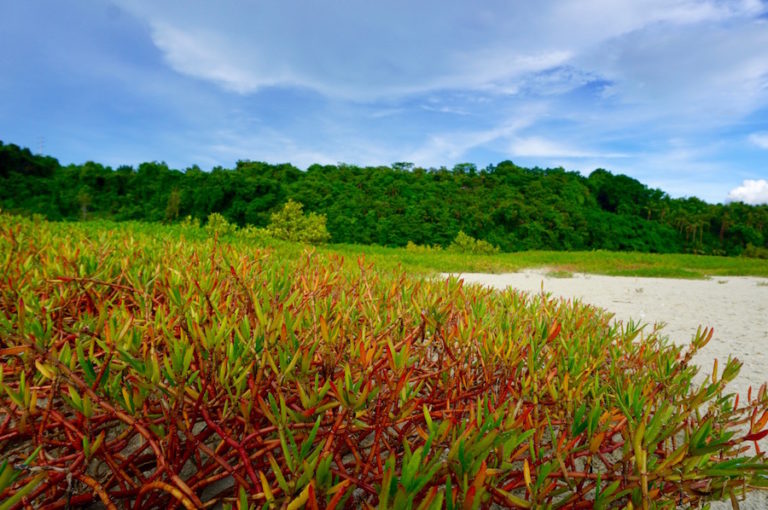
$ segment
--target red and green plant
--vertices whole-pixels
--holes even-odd
[[[731,358],[701,384],[691,358],[712,336],[699,330],[687,351],[669,344],[656,330],[647,331],[632,324],[612,324],[607,313],[580,303],[465,286],[459,280],[419,280],[307,251],[298,260],[279,251],[208,240],[187,241],[163,227],[106,229],[91,225],[52,224],[0,216],[0,508],[65,508],[101,503],[108,508],[208,507],[267,508],[480,508],[492,506],[534,508],[674,507],[714,499],[735,499],[749,490],[768,487],[767,464],[757,442],[768,434],[768,401],[765,388],[740,398],[726,390],[741,365]]]

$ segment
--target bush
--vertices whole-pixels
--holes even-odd
[[[251,241],[263,242],[273,238],[273,237],[267,228],[262,228],[251,225],[247,225],[237,232],[237,237]]]
[[[234,234],[237,230],[237,225],[231,224],[224,216],[219,213],[211,213],[208,217],[205,229],[210,236],[224,236]]]
[[[271,215],[271,222],[267,228],[268,233],[278,239],[314,244],[323,243],[331,239],[326,227],[326,216],[313,213],[303,214],[303,204],[289,200],[280,211]]]
[[[200,228],[200,222],[199,218],[193,218],[190,214],[181,221],[180,226],[184,229],[196,229]]]
[[[753,258],[764,259],[768,259],[768,248],[762,247],[757,247],[749,243],[742,253],[742,256]]]
[[[406,246],[406,251],[416,253],[429,253],[440,252],[444,249],[439,245],[419,245],[409,240]]]
[[[473,254],[493,254],[499,252],[499,247],[491,245],[491,244],[483,240],[478,240],[466,234],[460,230],[456,237],[448,249],[455,252]]]

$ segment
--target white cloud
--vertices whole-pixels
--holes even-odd
[[[313,164],[335,164],[339,162],[364,165],[387,164],[396,159],[388,159],[386,152],[379,147],[372,146],[364,142],[341,145],[324,140],[312,145],[280,132],[265,128],[255,135],[243,133],[228,129],[222,129],[213,134],[211,141],[202,146],[204,150],[200,155],[201,159],[209,158],[206,162],[212,165],[224,162],[229,165],[238,160],[258,160],[273,163],[290,163],[300,168],[306,168]]]
[[[716,160],[722,149],[719,143],[697,144],[690,140],[669,140],[661,147],[657,147],[654,152],[628,152],[612,159],[601,154],[591,158],[552,158],[547,162],[547,166],[561,166],[567,169],[580,171],[583,175],[587,175],[597,168],[605,168],[616,174],[624,174],[634,177],[647,186],[660,189],[675,198],[693,196],[711,203],[723,203],[728,189],[734,186],[733,175],[748,171],[734,164],[729,164],[731,172],[726,174],[722,170],[722,163]]]
[[[473,148],[486,145],[509,136],[521,126],[509,125],[484,130],[444,133],[439,133],[431,135],[427,138],[426,142],[400,159],[413,162],[418,166],[427,167],[438,167],[463,160],[466,153]]]
[[[545,114],[547,105],[538,103],[532,103],[514,112],[509,112],[507,120],[496,125],[482,129],[446,131],[438,132],[429,135],[425,141],[417,149],[406,152],[396,160],[414,162],[417,166],[430,167],[437,167],[463,161],[470,150],[480,147],[486,147],[497,145],[500,152],[505,152],[508,143],[517,133],[533,124],[539,118]]]
[[[751,204],[768,204],[768,180],[764,179],[753,180],[749,179],[743,181],[742,185],[737,187],[730,191],[728,197],[730,201],[739,201]]]
[[[748,136],[749,141],[758,147],[768,150],[768,132],[760,132],[752,134]]]
[[[446,76],[442,83],[436,83],[441,88],[454,88],[459,87],[495,91],[503,93],[517,93],[520,83],[524,81],[525,77],[556,68],[565,64],[573,57],[572,52],[565,50],[535,51],[525,54],[520,54],[496,48],[458,53],[454,59],[455,63],[452,67],[454,76]]]
[[[674,194],[694,194],[708,185],[706,200],[721,200],[736,183],[730,170],[741,169],[738,180],[755,175],[744,169],[761,163],[725,161],[726,147],[703,156],[697,151],[721,138],[742,148],[745,140],[768,149],[768,132],[750,134],[737,122],[768,107],[768,25],[766,5],[758,0],[547,0],[535,3],[488,0],[477,6],[463,2],[390,0],[386,2],[292,0],[290,7],[276,0],[240,1],[113,0],[143,23],[166,68],[177,76],[173,88],[183,89],[188,77],[217,85],[196,88],[261,117],[258,122],[238,122],[222,107],[216,123],[188,107],[207,134],[199,147],[218,159],[261,158],[298,164],[345,161],[364,165],[409,160],[421,166],[440,166],[487,154],[520,158],[530,165],[558,165],[590,171],[598,166],[625,172]],[[670,146],[672,137],[688,141],[685,147]],[[263,91],[273,86],[299,89]],[[217,135],[224,125],[233,135]],[[519,111],[535,103],[534,107],[519,117]]]
[[[231,54],[228,43],[214,33],[198,34],[178,28],[168,23],[158,22],[153,25],[153,39],[158,48],[162,51],[170,65],[178,72],[212,81],[230,90],[240,93],[252,92],[260,87],[289,81],[289,76],[272,71],[269,76],[260,77],[258,73],[258,65],[248,65],[244,62],[240,62],[240,57]]]
[[[440,113],[465,116],[470,114],[466,109],[448,106],[439,106],[437,107],[426,104],[421,106],[422,109],[426,111]]]
[[[631,1],[594,0],[590,1],[571,0],[560,3],[560,16],[564,23],[568,21],[581,25],[586,24],[593,29],[602,25],[604,32],[612,36],[622,33],[627,33],[639,27],[660,23],[670,23],[682,25],[712,21],[720,21],[735,18],[757,16],[766,9],[758,0],[729,1],[725,2],[714,0],[687,0],[659,1],[651,0]]]
[[[528,157],[563,158],[622,158],[628,155],[621,153],[602,153],[598,151],[585,151],[574,148],[562,143],[535,136],[530,137],[518,138],[512,139],[509,149],[512,155]]]
[[[407,111],[403,108],[384,108],[376,110],[369,114],[370,117],[374,119],[379,119],[399,115],[404,113]]]
[[[708,22],[675,28],[665,24],[652,25],[603,42],[592,52],[580,54],[577,63],[610,81],[612,98],[638,111],[641,115],[676,124],[687,123],[689,127],[699,128],[727,124],[768,104],[768,54],[762,49],[768,46],[768,26],[764,20],[737,20],[722,24]]]
[[[217,83],[228,90],[246,94],[273,85],[307,87],[328,95],[358,100],[411,94],[442,89],[476,89],[514,92],[527,75],[580,61],[597,51],[598,60],[618,37],[641,32],[648,27],[662,27],[662,32],[675,33],[682,27],[748,20],[764,10],[759,0],[728,1],[700,0],[591,0],[545,1],[533,7],[503,0],[489,0],[480,7],[459,2],[393,0],[388,2],[320,2],[296,0],[293,10],[276,1],[249,2],[192,0],[181,3],[168,0],[117,0],[125,9],[149,23],[154,43],[162,52],[168,64],[181,73]],[[595,66],[620,77],[622,66]],[[655,80],[675,68],[665,64]],[[577,79],[593,69],[573,69]],[[753,44],[752,56],[766,45]],[[732,30],[734,38],[742,37],[742,30]],[[706,89],[708,82],[690,79]]]

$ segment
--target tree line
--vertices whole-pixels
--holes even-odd
[[[559,168],[523,168],[508,160],[480,169],[468,162],[448,168],[422,168],[403,162],[389,166],[311,165],[305,172],[289,164],[271,164],[255,161],[238,161],[233,169],[218,167],[207,173],[196,166],[180,171],[158,161],[114,168],[90,161],[80,165],[61,165],[54,157],[32,154],[29,149],[0,141],[0,209],[20,214],[40,214],[51,220],[79,220],[97,218],[173,223],[187,217],[204,221],[212,213],[218,213],[234,225],[264,227],[290,199],[303,205],[306,212],[325,216],[331,242],[403,246],[408,244],[449,246],[460,231],[508,251],[537,249],[558,250],[605,250],[732,255],[762,255],[768,247],[768,205],[753,206],[738,202],[712,205],[697,198],[673,198],[632,178],[597,168],[588,177]]]

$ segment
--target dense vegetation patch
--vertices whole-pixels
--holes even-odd
[[[763,256],[768,247],[768,207],[737,203],[711,205],[695,198],[673,199],[661,190],[648,188],[637,180],[598,169],[587,177],[560,169],[526,169],[507,161],[481,169],[466,163],[452,168],[420,168],[404,163],[378,167],[360,167],[349,165],[313,165],[303,172],[291,165],[238,161],[234,170],[218,167],[207,173],[194,166],[183,171],[171,169],[163,163],[143,163],[136,168],[125,166],[114,169],[92,162],[62,167],[55,158],[33,155],[30,150],[0,143],[0,207],[11,212],[41,214],[51,220],[92,218],[173,222],[189,216],[203,222],[212,213],[219,213],[230,223],[240,226],[266,227],[289,200],[302,204],[307,212],[325,216],[331,242],[401,247],[409,244],[449,247],[460,232],[507,252],[527,250],[597,250]]]
[[[693,353],[705,346],[711,334],[700,330],[686,351],[633,324],[612,325],[604,312],[583,304],[465,286],[459,281],[419,280],[330,256],[258,247],[237,238],[185,238],[171,228],[128,225],[111,230],[94,223],[56,224],[0,214],[0,508],[103,504],[109,508],[158,508],[166,505],[311,508],[479,508],[495,503],[506,507],[603,508],[631,503],[638,507],[665,507],[731,497],[768,484],[764,454],[751,453],[750,446],[768,433],[768,399],[764,388],[736,398],[726,388],[739,369],[738,361],[728,360],[702,383],[694,383]]]

